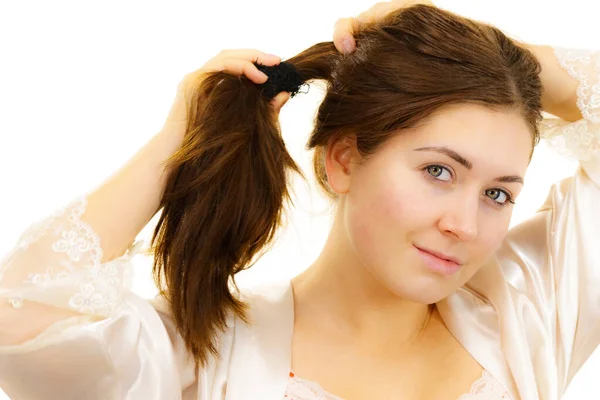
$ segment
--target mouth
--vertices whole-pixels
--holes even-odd
[[[439,252],[434,251],[423,247],[419,247],[415,245],[415,247],[419,250],[426,252],[433,255],[434,256],[443,260],[452,262],[459,265],[463,265],[462,264],[461,260],[455,257]]]
[[[426,265],[435,272],[441,273],[445,275],[450,275],[456,273],[461,267],[463,263],[458,258],[442,253],[414,245]]]

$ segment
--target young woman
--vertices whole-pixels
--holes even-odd
[[[340,21],[334,43],[320,43],[283,63],[277,57],[250,50],[224,52],[185,79],[164,128],[132,160],[102,186],[27,230],[0,266],[0,385],[12,399],[393,399],[557,399],[600,341],[600,255],[594,247],[600,236],[600,140],[600,53],[531,46],[514,42],[497,29],[426,5],[379,4],[356,20]],[[335,219],[321,255],[305,272],[291,281],[241,292],[232,284],[235,273],[249,266],[272,240],[288,195],[287,176],[298,168],[285,149],[277,124],[277,111],[304,83],[320,78],[329,84],[307,146],[315,151],[314,165],[318,182],[335,204]],[[539,136],[562,136],[582,164],[574,176],[555,185],[536,216],[508,231],[512,208]],[[156,280],[162,294],[150,303],[127,291],[127,271],[139,245],[130,243],[158,210],[163,210],[153,240]],[[542,109],[561,119],[542,120]]]

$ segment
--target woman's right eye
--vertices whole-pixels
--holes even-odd
[[[443,166],[439,165],[430,165],[426,167],[425,166],[424,171],[426,171],[428,175],[440,181],[447,182],[451,182],[453,177],[451,171],[447,168]]]

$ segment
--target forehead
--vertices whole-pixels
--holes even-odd
[[[474,170],[485,168],[495,171],[519,173],[523,175],[527,167],[532,149],[532,133],[527,123],[517,110],[492,110],[484,106],[469,104],[457,104],[444,107],[436,112],[426,121],[414,129],[396,136],[393,140],[406,151],[421,147],[432,146],[444,146],[450,148],[469,160],[474,164]]]

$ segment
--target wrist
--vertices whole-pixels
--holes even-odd
[[[182,148],[185,131],[184,127],[180,127],[177,129],[164,129],[158,132],[150,141],[148,147],[154,158],[159,162],[164,164],[170,158]]]
[[[161,130],[159,131],[159,135],[168,137],[172,137],[171,140],[180,141],[179,146],[181,146],[187,127],[187,104],[182,91],[178,89],[176,96]],[[164,140],[170,141],[166,137]]]

